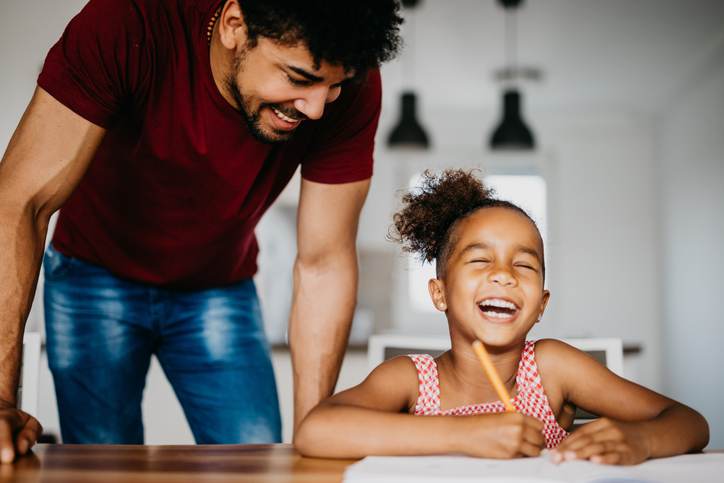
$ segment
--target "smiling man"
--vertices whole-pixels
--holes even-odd
[[[45,309],[48,359],[55,383],[64,443],[142,443],[141,399],[151,355],[157,356],[183,407],[197,443],[273,442],[281,439],[277,394],[253,279],[258,249],[253,229],[300,165],[302,174],[293,298],[289,335],[294,373],[295,423],[334,388],[355,304],[357,273],[355,242],[358,220],[372,173],[373,142],[382,100],[378,65],[393,56],[398,46],[399,9],[396,0],[347,2],[280,0],[91,0],[69,25],[47,57],[35,93],[0,163],[0,337],[0,448],[3,462],[27,451],[40,433],[38,420],[15,408],[20,343],[38,271],[50,215],[62,206],[52,242],[45,254]]]

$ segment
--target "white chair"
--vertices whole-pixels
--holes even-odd
[[[40,334],[36,332],[26,332],[24,335],[21,365],[21,369],[17,397],[18,407],[24,411],[37,417],[40,356]]]
[[[384,361],[396,356],[414,353],[426,353],[435,357],[450,348],[450,341],[448,335],[430,336],[417,336],[389,333],[391,334],[379,334],[371,336],[368,343],[368,362],[371,370]],[[623,347],[621,339],[613,338],[569,338],[560,340],[588,354],[616,374],[623,377]],[[579,408],[576,413],[575,422],[579,423],[598,417]]]

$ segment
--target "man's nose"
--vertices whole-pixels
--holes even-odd
[[[330,88],[325,86],[319,86],[308,91],[304,97],[295,100],[294,105],[295,109],[302,113],[308,118],[312,120],[316,120],[321,118],[324,112],[325,105],[336,100],[340,93],[340,87],[334,87]]]

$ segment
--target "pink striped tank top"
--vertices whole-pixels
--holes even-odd
[[[534,351],[535,341],[526,341],[521,356],[516,377],[516,384],[518,392],[512,403],[520,413],[537,418],[544,423],[543,431],[548,449],[555,448],[568,436],[568,432],[559,425],[551,408],[543,388],[536,364]],[[409,356],[417,367],[419,386],[419,394],[415,407],[414,415],[447,415],[458,416],[504,412],[505,408],[501,401],[496,401],[462,406],[442,411],[440,405],[440,392],[437,366],[433,357],[427,354],[410,354]]]

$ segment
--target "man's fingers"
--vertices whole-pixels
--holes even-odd
[[[13,408],[0,411],[0,463],[10,463],[14,461],[16,454],[25,454],[37,440],[43,428],[36,419],[29,415]]]
[[[2,418],[0,421],[0,463],[12,463],[15,455],[13,439],[13,428],[7,419]]]
[[[42,432],[42,427],[36,418],[29,417],[25,425],[17,435],[16,438],[16,449],[19,454],[25,454],[36,442]]]

